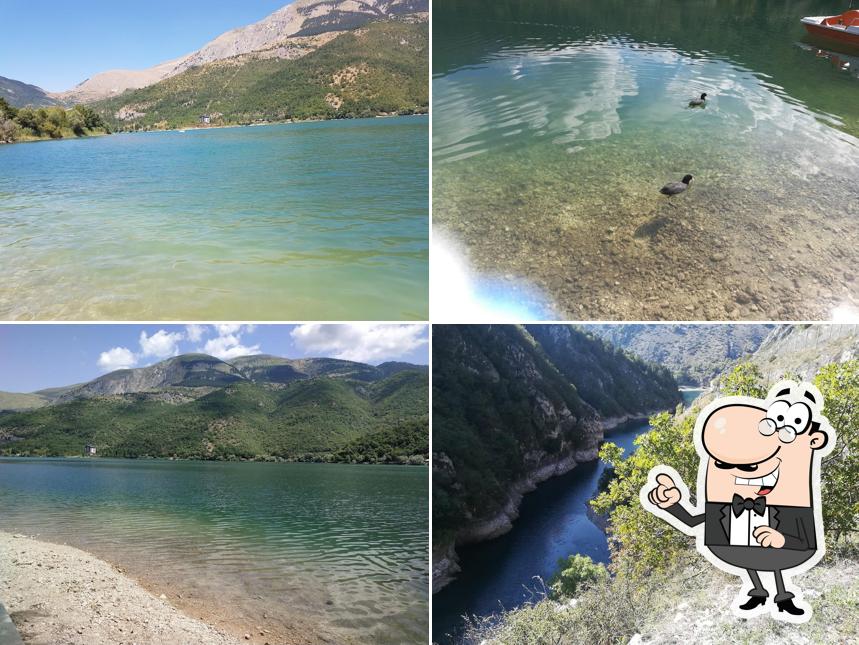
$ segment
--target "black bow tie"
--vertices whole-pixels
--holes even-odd
[[[734,494],[731,505],[735,517],[739,517],[741,513],[747,510],[754,510],[754,512],[760,516],[764,514],[766,507],[766,499],[762,495],[754,499],[750,498],[744,498],[737,494]]]

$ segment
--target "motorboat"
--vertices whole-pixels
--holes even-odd
[[[839,15],[831,16],[803,17],[801,22],[809,34],[834,41],[859,47],[859,10],[851,9]]]

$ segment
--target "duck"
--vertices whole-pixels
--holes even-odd
[[[706,103],[707,93],[702,93],[699,98],[690,100],[688,105],[691,107],[705,107]]]
[[[692,181],[693,177],[691,174],[687,174],[678,182],[671,182],[665,185],[660,189],[660,193],[669,197],[685,192],[689,187]]]

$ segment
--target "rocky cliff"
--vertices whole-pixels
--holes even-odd
[[[596,459],[604,430],[601,414],[614,418],[605,425],[611,426],[621,418],[673,407],[680,399],[671,375],[606,348],[604,343],[568,326],[542,326],[528,329],[510,325],[435,326],[433,330],[433,587],[435,592],[452,579],[458,569],[455,546],[497,537],[509,530],[517,516],[522,496],[542,481],[575,468],[576,464]],[[651,379],[658,394],[637,391],[644,398],[638,401],[633,383],[643,386]],[[593,405],[582,392],[598,392]]]
[[[835,362],[842,362],[856,358],[859,354],[859,325],[825,324],[814,324],[810,325],[781,325],[772,330],[751,358],[752,362],[758,365],[767,382],[773,382],[788,374],[794,374],[810,380],[821,366]]]
[[[697,325],[645,325],[626,324],[622,325],[590,325],[583,327],[588,331],[605,339],[614,345],[640,357],[646,361],[668,367],[681,385],[705,386],[725,368],[736,360],[754,353],[772,329],[772,325],[723,325],[719,324]]]

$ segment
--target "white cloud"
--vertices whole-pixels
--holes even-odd
[[[202,325],[193,324],[189,325],[186,325],[185,330],[187,339],[192,342],[198,342],[206,335],[207,331],[206,327]]]
[[[132,368],[136,364],[138,359],[132,351],[123,347],[116,347],[101,353],[97,363],[100,368],[107,372],[122,369]]]
[[[214,326],[219,335],[225,336],[234,334],[241,330],[242,325],[238,324],[219,324]]]
[[[179,355],[179,350],[178,343],[184,339],[184,334],[180,332],[175,332],[171,333],[164,330],[160,330],[150,337],[142,330],[140,336],[141,357],[147,357],[151,356],[160,359]]]
[[[225,336],[246,333],[254,333],[256,326],[254,325],[230,324],[218,324],[213,326],[219,335],[220,336]]]
[[[242,344],[242,336],[247,333],[253,333],[255,326],[251,325],[235,325],[225,324],[223,325],[215,325],[215,329],[218,333],[218,337],[208,340],[201,351],[213,356],[222,360],[228,360],[243,356],[261,354],[260,344],[248,345]]]
[[[337,358],[362,362],[381,362],[385,360],[401,359],[403,355],[428,343],[427,326],[419,324],[401,325],[371,324],[359,325],[307,324],[296,327],[291,333],[292,338],[304,351],[318,353]]]

